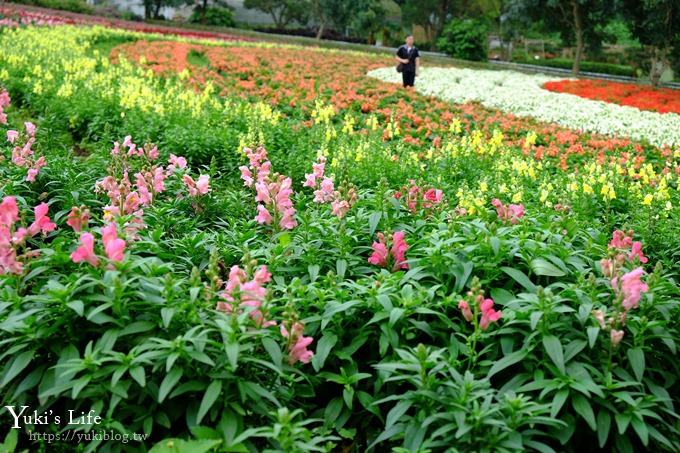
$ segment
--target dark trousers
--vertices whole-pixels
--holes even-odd
[[[402,71],[403,82],[403,86],[405,87],[409,86],[413,87],[414,86],[415,78],[416,74],[415,71],[404,71],[403,73]]]

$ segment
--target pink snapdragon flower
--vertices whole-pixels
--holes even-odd
[[[388,251],[383,233],[377,233],[378,242],[373,242],[372,247],[373,252],[372,253],[368,260],[369,263],[375,265],[382,267],[387,267]]]
[[[619,286],[619,279],[616,277],[611,280],[612,287],[617,294],[621,291],[623,298],[622,305],[626,311],[637,307],[642,294],[648,291],[648,285],[640,279],[644,272],[642,268],[639,267],[623,275],[620,280],[620,289]]]
[[[391,238],[391,246],[388,253],[387,241],[383,233],[377,233],[378,242],[373,242],[372,247],[373,252],[368,259],[368,263],[383,267],[388,267],[388,259],[391,255],[393,265],[392,272],[402,269],[409,269],[405,254],[409,247],[405,240],[405,233],[402,231],[395,231]]]
[[[431,210],[441,203],[443,196],[443,191],[435,188],[426,189],[417,185],[416,180],[410,180],[409,185],[394,193],[394,198],[403,202],[409,211],[415,213],[420,209]]]
[[[85,261],[91,265],[96,267],[98,264],[98,259],[94,252],[94,245],[95,239],[92,234],[87,232],[83,232],[80,236],[80,241],[81,245],[70,255],[71,259],[74,263],[79,263]]]
[[[496,209],[498,218],[505,222],[508,222],[512,224],[517,224],[519,220],[525,215],[525,209],[523,205],[512,204],[505,206],[501,201],[497,199],[493,199],[492,204]]]
[[[3,89],[0,92],[0,124],[7,125],[7,117],[4,109],[10,105],[11,101],[10,97],[7,91]]]
[[[280,330],[283,337],[288,339],[288,359],[290,366],[299,361],[306,364],[309,363],[314,355],[313,351],[308,350],[307,348],[313,341],[312,337],[303,337],[304,325],[299,322],[295,322],[292,327],[290,334],[283,324],[280,326]]]
[[[460,300],[458,306],[458,307],[466,320],[466,321],[471,322],[473,319],[473,314],[467,301],[463,300]]]
[[[17,203],[15,197],[11,196],[5,196],[0,204],[0,226],[8,227],[19,220],[18,212],[19,212]]]
[[[502,317],[502,312],[494,309],[494,301],[490,298],[485,298],[484,293],[479,284],[479,280],[475,277],[472,283],[472,288],[467,294],[465,298],[459,301],[458,307],[466,321],[475,325],[477,316],[479,317],[478,324],[479,328],[483,331],[487,330],[491,323],[497,322]]]
[[[102,241],[104,245],[105,252],[109,260],[118,262],[123,260],[123,255],[126,244],[123,239],[118,238],[116,224],[112,223],[102,228]]]
[[[52,231],[56,230],[56,224],[53,223],[47,215],[49,208],[46,203],[42,203],[34,208],[35,220],[28,228],[28,235],[34,236],[39,233],[45,234]]]
[[[480,320],[479,325],[482,330],[486,330],[491,322],[495,322],[499,320],[502,314],[501,311],[497,311],[493,309],[494,303],[493,299],[487,298],[480,304],[481,316]]]
[[[41,233],[45,234],[55,230],[56,226],[48,216],[48,206],[45,202],[38,205],[34,208],[34,222],[28,227],[14,225],[20,220],[18,207],[15,196],[5,196],[0,203],[0,274],[21,274],[23,270],[23,259],[33,258],[39,255],[39,250],[29,250],[19,254],[26,246],[25,240]]]
[[[200,175],[197,181],[194,181],[192,177],[188,175],[184,175],[182,179],[184,183],[187,188],[190,197],[196,197],[207,194],[210,190],[209,183],[210,179],[210,175]]]
[[[17,139],[19,136],[19,132],[15,130],[8,130],[6,134],[7,136],[7,140],[10,144],[14,144]]]
[[[352,186],[347,190],[336,190],[334,180],[325,174],[325,167],[326,161],[325,157],[320,156],[312,166],[313,170],[311,174],[305,174],[306,180],[303,186],[315,189],[313,193],[314,197],[313,201],[320,204],[327,203],[331,203],[331,214],[341,219],[347,214],[357,199],[356,192]]]
[[[248,281],[246,272],[238,266],[234,265],[230,270],[229,276],[224,291],[219,294],[227,302],[218,302],[217,306],[217,310],[227,313],[232,313],[236,302],[240,309],[246,309],[251,319],[255,322],[256,326],[265,328],[276,324],[277,322],[265,319],[265,313],[261,310],[266,297],[266,288],[263,286],[271,280],[271,275],[268,271],[267,267],[263,265],[255,272],[252,279]]]

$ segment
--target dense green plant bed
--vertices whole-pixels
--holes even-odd
[[[633,77],[637,77],[632,67],[623,65],[618,65],[606,63],[583,61],[581,64],[581,70],[587,72]],[[551,67],[563,69],[571,69],[573,64],[573,60],[556,58],[552,59],[539,59],[539,60],[528,58],[516,58],[514,62],[525,64],[530,64],[534,65]]]
[[[378,113],[351,102],[336,110],[328,102],[338,93],[316,81],[300,90],[316,90],[310,100],[272,105],[237,90],[258,88],[252,72],[208,59],[221,48],[213,43],[192,43],[191,62],[178,74],[160,75],[122,58],[109,62],[110,46],[143,36],[114,30],[63,27],[56,29],[28,28],[0,33],[0,102],[7,119],[0,148],[0,393],[3,405],[51,413],[51,424],[19,421],[15,436],[20,449],[55,451],[146,451],[223,451],[559,451],[585,449],[676,451],[680,446],[678,423],[678,323],[676,170],[663,150],[623,141],[602,145],[602,158],[573,149],[538,161],[536,145],[548,147],[554,130],[527,121],[526,130],[495,112],[478,113],[478,106],[442,107],[454,112],[444,128],[427,130],[412,126],[443,115],[431,100],[360,79],[359,94],[386,90]],[[101,431],[128,436],[128,442],[100,439],[76,441],[55,437]],[[96,414],[101,420],[83,425],[68,424],[68,410]],[[267,59],[262,71],[284,91],[284,82]],[[398,117],[396,110],[411,101],[421,116]],[[642,155],[646,166],[620,162],[624,152]],[[9,428],[17,420],[3,410],[0,423]],[[350,59],[350,54],[326,52],[325,59]],[[32,441],[28,431],[56,436]],[[220,82],[207,72],[212,70],[230,79]],[[251,45],[243,50],[254,54],[264,46]]]

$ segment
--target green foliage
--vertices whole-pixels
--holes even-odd
[[[85,0],[22,0],[20,1],[13,1],[13,3],[18,3],[32,5],[46,8],[62,10],[78,13],[89,14],[94,14],[94,8],[86,3]]]
[[[441,51],[452,57],[460,59],[476,61],[487,61],[487,31],[482,22],[474,20],[456,20],[452,21],[445,27],[436,47]]]
[[[631,66],[613,64],[589,61],[584,61],[580,63],[582,71],[597,73],[633,77],[637,76]],[[546,59],[538,59],[516,58],[514,61],[518,63],[529,64],[565,69],[571,69],[573,64],[573,60],[560,58]]]
[[[203,7],[196,7],[189,18],[189,22],[196,23],[200,23],[206,25],[225,27],[233,27],[235,24],[232,11],[228,8],[216,7],[209,7],[204,10]]]
[[[305,0],[244,0],[244,7],[250,9],[256,9],[271,15],[273,21],[277,28],[285,27],[292,22],[297,22],[305,25],[308,19],[309,12],[307,4]]]

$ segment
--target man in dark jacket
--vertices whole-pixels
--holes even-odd
[[[418,49],[414,46],[414,39],[412,35],[406,36],[405,44],[398,48],[396,55],[396,60],[403,65],[403,69],[402,73],[403,79],[403,87],[412,86],[413,88],[416,75],[419,75],[420,58]]]

